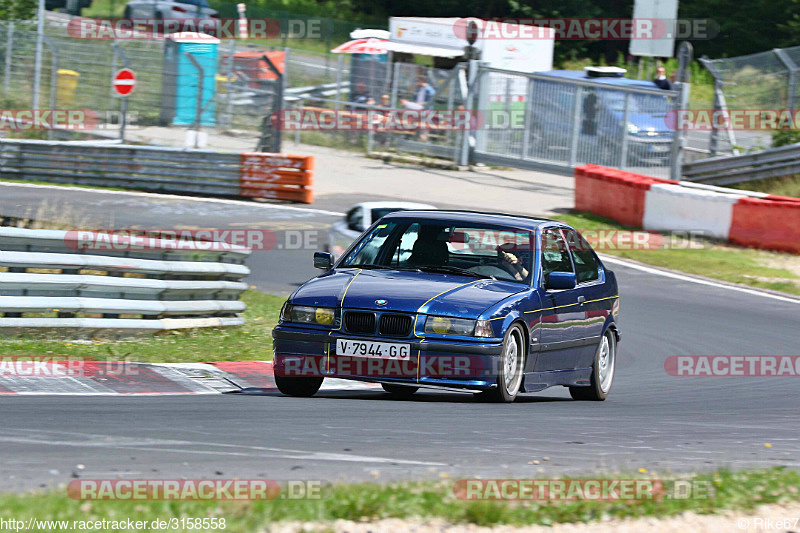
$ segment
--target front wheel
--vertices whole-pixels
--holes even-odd
[[[612,384],[615,371],[616,353],[617,349],[616,336],[612,330],[608,329],[602,337],[596,353],[592,369],[591,380],[591,385],[588,387],[569,387],[570,393],[574,400],[602,401],[606,399],[611,389]]]
[[[525,341],[525,336],[520,325],[514,324],[507,331],[505,335],[497,374],[497,385],[495,389],[481,393],[479,397],[490,401],[510,403],[514,401],[521,387],[524,369],[526,352]]]
[[[298,397],[312,397],[319,389],[323,381],[324,377],[295,377],[275,376],[275,382],[277,387],[280,392],[289,396]]]

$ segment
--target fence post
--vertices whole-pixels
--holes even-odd
[[[786,66],[790,73],[789,76],[789,83],[786,108],[793,112],[795,103],[794,101],[797,85],[797,80],[798,66],[788,55],[783,49],[776,48],[773,51],[780,61]]]
[[[57,49],[52,40],[47,36],[43,36],[43,40],[47,45],[49,47],[52,59],[51,64],[50,94],[49,97],[50,109],[56,109],[57,76],[59,60]],[[48,129],[48,139],[52,140],[54,136],[53,129]]]
[[[622,139],[621,144],[619,168],[626,170],[627,166],[628,138],[627,130],[630,112],[630,100],[631,96],[630,92],[626,92],[625,95],[623,120],[621,130]]]
[[[339,54],[337,60],[336,86],[336,99],[335,108],[338,112],[339,108],[340,110],[341,94],[342,72],[343,68],[344,56],[341,54]]]
[[[39,0],[37,12],[37,25],[36,44],[34,62],[34,78],[33,87],[32,108],[36,110],[39,106],[39,95],[41,78],[42,49],[44,33],[45,5],[45,0]]]
[[[684,154],[686,131],[680,129],[676,129],[673,144],[671,158],[671,179],[678,180],[682,179],[682,167]],[[688,106],[690,90],[690,83],[680,83],[680,91],[679,102],[677,102],[678,109],[686,109]],[[679,123],[676,118],[676,125]]]
[[[469,142],[472,132],[472,126],[471,113],[473,112],[475,96],[475,90],[479,77],[479,60],[470,59],[468,67],[468,72],[467,95],[465,103],[465,109],[470,115],[470,128],[464,132],[460,149],[461,149],[459,165],[468,165],[470,162],[470,149]]]
[[[198,72],[198,81],[196,105],[196,113],[194,126],[195,134],[195,148],[199,147],[199,136],[201,124],[202,102],[204,79],[204,72],[202,67],[200,64],[192,54],[188,52],[183,52],[197,70]]]
[[[581,121],[581,115],[580,111],[583,98],[583,87],[579,86],[576,88],[575,99],[573,104],[572,125],[570,136],[570,142],[569,165],[574,168],[577,164],[577,156],[579,136]]]
[[[232,127],[232,118],[233,114],[232,109],[232,97],[231,93],[233,73],[234,59],[236,48],[236,40],[231,39],[229,55],[226,76],[226,121],[228,129]]]
[[[4,83],[4,96],[7,96],[10,88],[10,82],[12,58],[14,34],[14,21],[8,22],[7,32],[5,60]]]

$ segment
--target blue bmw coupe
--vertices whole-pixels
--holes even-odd
[[[519,393],[534,392],[556,385],[567,386],[573,399],[604,400],[609,394],[614,377],[619,331],[617,320],[619,305],[618,287],[614,274],[605,267],[585,239],[571,226],[545,219],[462,211],[401,211],[384,216],[364,232],[334,264],[329,253],[316,252],[313,264],[325,272],[298,288],[285,303],[273,335],[275,381],[280,391],[291,396],[311,396],[317,392],[326,376],[380,383],[387,392],[400,396],[411,395],[422,386],[473,392],[488,400],[512,402]]]

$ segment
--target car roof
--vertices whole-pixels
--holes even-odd
[[[559,222],[544,218],[515,215],[503,213],[486,212],[463,210],[413,210],[415,211],[396,212],[385,215],[382,220],[410,218],[426,220],[481,223],[510,226],[523,229],[534,230],[542,225],[554,223],[563,224]]]
[[[537,72],[537,75],[542,75],[555,78],[577,79],[615,86],[620,86],[639,87],[651,89],[659,89],[651,80],[642,80],[620,77],[589,77],[583,71],[561,70],[553,70],[551,71]]]
[[[372,201],[368,202],[363,202],[355,205],[354,208],[359,206],[365,209],[396,208],[401,209],[437,209],[433,205],[421,203],[401,201]]]

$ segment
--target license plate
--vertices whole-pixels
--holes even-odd
[[[651,151],[654,152],[668,152],[670,149],[670,147],[665,145],[655,145],[651,146]]]
[[[337,339],[336,350],[336,355],[363,357],[372,357],[386,359],[398,359],[405,360],[410,357],[410,344],[390,343]]]

